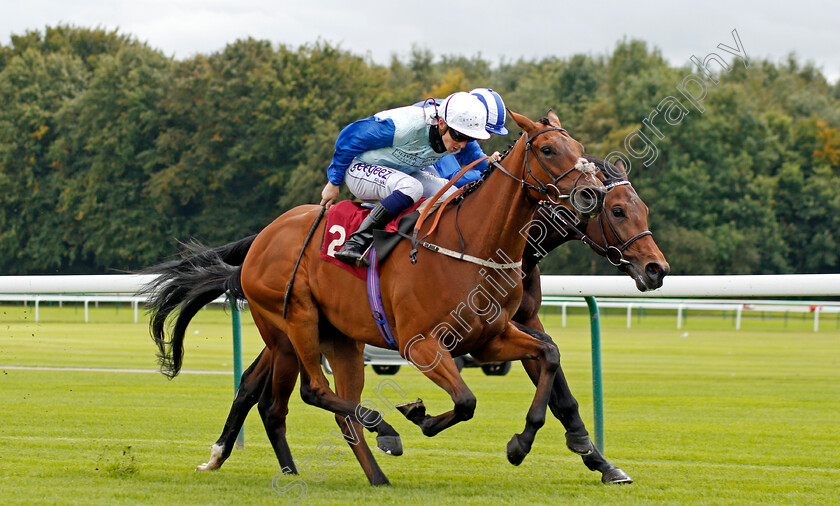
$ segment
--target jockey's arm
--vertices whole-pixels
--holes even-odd
[[[395,130],[394,122],[390,118],[382,119],[372,116],[353,123],[344,128],[340,133],[336,141],[336,146],[332,162],[327,170],[328,179],[333,185],[340,186],[343,181],[345,172],[354,159],[364,152],[393,145]]]
[[[328,182],[322,191],[322,198],[320,204],[330,208],[338,197],[341,183],[343,182],[347,168],[357,156],[367,151],[393,145],[394,139],[395,127],[392,119],[380,119],[372,116],[353,123],[344,128],[340,133],[336,141],[336,147],[332,161],[327,171]]]
[[[467,165],[480,158],[487,156],[476,141],[474,140],[469,142],[457,153],[455,155],[461,165]],[[487,170],[487,161],[482,161],[475,166],[475,169],[481,173]]]
[[[447,155],[434,164],[434,167],[440,177],[449,180],[456,176],[462,167],[455,155]],[[455,182],[455,186],[460,187],[478,179],[481,177],[481,172],[476,169],[471,169]]]

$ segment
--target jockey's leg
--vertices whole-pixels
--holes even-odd
[[[426,168],[410,174],[415,178],[423,185],[423,197],[432,197],[444,186],[448,183],[448,180],[439,176],[433,168],[428,167]],[[459,189],[453,185],[442,195],[440,201],[444,200]]]
[[[368,201],[381,200],[363,221],[357,230],[349,237],[340,250],[334,256],[341,261],[350,264],[367,265],[365,254],[373,239],[373,230],[381,229],[401,212],[417,201],[423,194],[423,185],[414,177],[391,168],[356,162],[350,166],[344,178],[348,188],[358,198]]]

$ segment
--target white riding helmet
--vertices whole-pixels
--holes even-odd
[[[471,91],[470,93],[478,98],[485,106],[487,110],[486,131],[499,135],[506,135],[509,133],[504,125],[506,118],[506,112],[505,105],[500,95],[492,89],[486,88],[478,88]]]
[[[488,139],[490,135],[485,128],[487,116],[487,110],[477,97],[465,92],[456,92],[447,97],[438,108],[438,117],[444,120],[449,127],[466,136],[476,139]]]

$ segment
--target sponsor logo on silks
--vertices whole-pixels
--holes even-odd
[[[392,172],[392,170],[385,167],[363,163],[357,163],[350,168],[350,172],[361,172],[367,178],[377,177],[383,179],[387,178]]]
[[[423,157],[398,149],[393,149],[393,157],[411,167],[426,167],[433,164],[439,160],[439,157]]]

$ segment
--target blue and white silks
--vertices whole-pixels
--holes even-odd
[[[335,185],[340,185],[349,166],[355,161],[388,167],[410,174],[426,167],[434,165],[445,157],[454,159],[454,163],[465,165],[485,155],[476,141],[472,141],[450,158],[446,152],[437,154],[429,144],[429,130],[434,121],[434,106],[424,107],[420,106],[408,106],[381,112],[373,116],[354,122],[343,129],[337,138],[335,153],[327,172],[329,181]],[[476,170],[479,175],[486,167],[486,162],[481,162]],[[451,166],[451,162],[445,162],[444,167]]]

